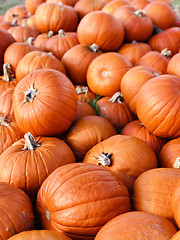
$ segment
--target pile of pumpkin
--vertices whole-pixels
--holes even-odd
[[[143,239],[180,240],[180,85],[180,15],[177,9],[173,9],[172,4],[169,0],[61,0],[25,0],[25,4],[10,7],[0,19],[0,188],[0,239],[15,239],[106,240],[138,240]]]

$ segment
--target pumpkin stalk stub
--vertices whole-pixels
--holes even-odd
[[[24,98],[23,104],[27,102],[33,102],[34,98],[39,94],[37,91],[38,90],[34,88],[33,83],[30,88],[26,91],[24,91],[25,95],[25,100]]]
[[[134,12],[134,13],[136,16],[143,17],[145,16],[145,10],[143,9],[139,9]]]
[[[46,208],[46,217],[49,222],[50,219],[50,213]]]
[[[6,126],[6,128],[9,124],[10,120],[8,120],[6,116],[0,116],[0,126]]]
[[[77,86],[75,90],[77,95],[82,94],[86,93],[84,94],[86,95],[88,91],[88,87],[86,86]]]
[[[91,44],[89,48],[92,52],[97,53],[99,48],[97,44],[96,43],[92,43],[94,44]]]
[[[122,104],[123,100],[124,101],[122,93],[120,92],[121,91],[117,92],[108,100],[109,102]]]
[[[177,157],[173,165],[175,167],[173,168],[177,168],[180,169],[180,157]]]
[[[108,153],[110,154],[102,152],[98,157],[94,157],[97,159],[97,165],[104,166],[110,166],[112,162],[111,163],[111,159],[110,159],[113,154],[114,153]]]
[[[169,50],[167,49],[169,48],[166,48],[162,50],[161,53],[163,56],[168,57],[171,55],[171,51]]]
[[[41,145],[37,142],[36,141],[32,134],[29,132],[24,135],[25,141],[25,145],[23,149],[24,150],[34,150],[40,146]]]
[[[15,80],[15,76],[14,78],[15,75],[10,64],[8,63],[4,63],[3,66],[3,74],[4,72],[3,80],[9,82]]]

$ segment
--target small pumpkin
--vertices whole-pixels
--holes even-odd
[[[113,0],[111,1],[104,6],[101,10],[104,12],[109,13],[113,15],[114,13],[117,9],[118,8],[124,5],[129,5],[129,1],[125,0]]]
[[[11,22],[13,22],[11,21],[15,18],[14,17],[18,18],[18,17],[22,18],[27,17],[27,13],[28,15],[25,5],[18,4],[20,5],[11,6],[13,7],[8,8],[4,15],[4,21]]]
[[[167,73],[173,75],[174,75],[180,78],[180,52],[176,54],[169,60],[167,67]]]
[[[172,194],[171,205],[172,210],[175,221],[179,229],[180,227],[180,216],[179,218],[180,214],[179,216],[180,210],[180,179],[175,185],[175,186],[174,190]]]
[[[32,16],[35,12],[38,6],[44,2],[46,2],[46,0],[25,0],[25,7],[28,13],[31,13]]]
[[[79,100],[81,101],[77,101],[77,108],[75,118],[73,122],[74,123],[81,119],[82,118],[86,116],[96,115],[95,111],[94,110],[87,102],[83,101]]]

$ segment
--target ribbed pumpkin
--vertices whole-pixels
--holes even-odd
[[[171,203],[171,207],[175,221],[179,229],[180,227],[180,214],[179,216],[180,212],[180,179],[176,184],[174,190],[172,194]]]
[[[176,234],[175,233],[171,239],[172,240],[180,240],[180,232],[179,230]]]
[[[30,240],[72,240],[64,234],[56,231],[48,230],[32,230],[30,231],[24,231],[11,237],[9,240],[25,240],[23,239]]]
[[[94,59],[90,64],[87,70],[87,76],[86,74],[87,84],[91,91],[101,96],[110,96],[110,97],[120,90],[120,86],[121,80],[123,76],[132,66],[132,65],[128,59],[122,55],[116,52],[108,52],[102,54]]]
[[[155,152],[157,156],[158,154],[167,140],[156,136],[154,134],[150,134],[149,132],[142,123],[138,120],[134,120],[129,123],[122,129],[121,134],[124,135],[134,136],[139,138],[148,144],[154,152]],[[159,164],[159,161],[158,162]]]
[[[0,112],[4,114],[5,114],[5,116],[9,115],[13,115],[14,114],[13,101],[13,95],[15,87],[11,87],[7,89],[0,95]]]
[[[174,75],[180,78],[180,52],[176,54],[169,60],[167,67],[167,73],[170,74]]]
[[[130,2],[132,3],[131,4],[134,8],[139,9],[143,9],[150,3],[152,2],[149,0],[134,0]]]
[[[73,122],[76,122],[82,118],[86,116],[95,115],[96,115],[94,110],[87,102],[79,100],[78,102],[77,100],[77,107],[76,114],[75,118]]]
[[[119,48],[118,53],[119,53],[126,57],[132,64],[133,65],[135,65],[138,60],[144,55],[148,52],[152,50],[150,46],[147,43],[141,42],[132,41],[131,43],[125,43]]]
[[[76,95],[77,93],[77,99],[80,101],[92,102],[95,98],[96,100],[96,94],[91,91],[88,86],[84,85],[75,85]]]
[[[9,239],[12,236],[23,231],[32,230],[34,229],[34,225],[35,221],[34,220],[33,207],[31,202],[27,195],[21,190],[7,183],[0,183],[0,209],[1,214],[0,223],[0,238],[3,240]]]
[[[35,12],[37,8],[41,3],[46,2],[46,0],[25,0],[25,7],[28,13],[31,13],[32,16]]]
[[[180,137],[171,140],[164,145],[161,150],[159,154],[158,159],[159,164],[161,167],[174,168],[180,168]]]
[[[77,104],[77,97],[74,86],[66,75],[56,70],[50,69],[40,69],[30,73],[20,81],[18,83],[15,89],[14,93],[13,102],[15,115],[17,123],[24,133],[31,132],[35,136],[41,135],[49,136],[54,135],[58,135],[63,133],[69,128],[75,117]]]
[[[89,13],[82,18],[77,28],[77,32],[78,40],[81,44],[85,44],[90,45],[94,43],[95,43],[99,46],[102,51],[114,51],[118,49],[121,45],[123,43],[124,37],[124,29],[121,22],[116,19],[113,15],[100,11],[94,11],[90,13]]]
[[[65,142],[69,145],[73,152],[75,156],[77,161],[82,161],[85,155],[89,150],[90,149],[98,143],[110,137],[111,136],[116,135],[116,132],[114,128],[109,121],[99,116],[87,116],[82,118],[73,125],[71,127],[68,131],[65,138]]]
[[[66,164],[75,162],[75,158],[70,148],[62,141],[56,138],[48,137],[42,137],[34,138],[31,133],[26,133],[23,138],[16,142],[0,155],[0,166],[1,170],[0,177],[0,182],[4,182],[9,183],[23,190],[29,196],[32,201],[35,201],[37,193],[41,185],[46,178],[57,168]]]
[[[10,23],[13,19],[15,15],[16,18],[22,17],[22,18],[26,17],[28,13],[27,12],[26,8],[23,4],[20,4],[13,6],[7,9],[7,10],[4,15],[4,21],[9,21]]]
[[[176,227],[169,221],[165,218],[157,215],[141,211],[132,211],[134,212],[130,212],[122,214],[114,218],[102,227],[96,236],[94,240],[130,240],[150,239],[157,240],[170,240],[171,238],[177,231]]]
[[[120,7],[124,5],[129,5],[129,1],[125,0],[113,0],[111,1],[105,5],[102,9],[103,12],[109,13],[113,15],[116,10]]]
[[[92,240],[103,225],[116,216],[123,213],[130,211],[131,207],[128,190],[121,182],[117,180],[109,170],[93,164],[75,163],[72,164],[68,164],[57,169],[44,181],[38,193],[37,202],[37,212],[43,229],[52,229],[58,231],[63,232],[74,240],[84,239]]]
[[[20,60],[20,61],[17,66],[15,73],[16,73],[16,77],[17,81],[19,81],[25,77],[27,75],[33,71],[40,69],[54,69],[63,73],[66,74],[66,70],[63,63],[54,56],[53,54],[40,51],[33,51],[28,53]]]
[[[134,120],[134,115],[127,104],[124,100],[123,96],[121,92],[117,92],[111,97],[104,97],[98,100],[97,103],[99,110],[99,116],[100,116],[106,119],[113,125],[116,130],[116,131],[120,131],[125,125]]]
[[[88,68],[91,62],[98,56],[102,54],[102,52],[96,44],[93,44],[89,46],[84,44],[78,44],[67,51],[64,55],[62,59],[62,62],[66,68],[68,77],[70,78],[74,85],[87,85],[86,77],[87,71]],[[82,63],[83,61],[83,65]]]
[[[174,217],[171,206],[172,196],[174,190],[177,182],[180,180],[180,173],[179,169],[167,168],[154,168],[156,169],[151,169],[143,173],[135,180],[134,187],[134,191],[132,201],[134,210],[143,211],[152,213],[165,217],[174,223],[175,223],[174,218]]]
[[[62,0],[61,2],[65,5],[74,6],[78,0]],[[59,0],[48,0],[45,2],[52,3],[59,3]]]
[[[153,78],[143,84],[138,93],[136,103],[136,107],[137,115],[139,119],[148,130],[149,132],[161,137],[168,138],[180,137],[180,106],[180,80],[178,77],[171,75],[165,74],[160,76]]]
[[[46,33],[41,33],[35,38],[37,39],[34,39],[33,43],[35,47],[36,47],[40,50],[44,51],[48,51],[46,47],[46,43],[49,39],[50,38],[54,35],[56,35],[52,32],[54,31],[50,31]]]
[[[141,87],[146,82],[152,78],[160,74],[156,71],[157,70],[144,66],[135,66],[126,72],[122,78],[120,88],[123,95],[125,101],[129,106],[132,112],[136,113],[136,105],[137,95]]]

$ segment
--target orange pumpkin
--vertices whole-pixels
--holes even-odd
[[[174,190],[172,194],[171,202],[171,206],[174,218],[176,223],[179,229],[180,227],[180,214],[179,216],[180,210],[180,179],[176,184]]]
[[[111,1],[104,6],[101,10],[104,12],[109,13],[113,15],[116,10],[120,7],[124,5],[129,5],[129,1],[125,0],[113,0]]]
[[[61,2],[65,5],[74,6],[75,5],[77,1],[80,1],[78,0],[61,0]],[[46,0],[46,2],[51,3],[57,3],[58,5],[59,1],[60,0]]]
[[[30,73],[20,81],[18,83],[15,89],[13,99],[14,110],[15,114],[16,120],[18,124],[24,133],[31,132],[34,136],[43,135],[47,136],[58,135],[63,133],[69,128],[75,117],[77,104],[77,97],[74,86],[66,75],[56,70],[50,69],[40,69]]]
[[[13,101],[13,96],[15,87],[11,87],[7,89],[0,95],[0,112],[6,115],[6,116],[8,115],[12,115],[14,114]]]
[[[46,2],[46,0],[25,0],[25,7],[28,13],[31,13],[33,15],[35,12],[37,8],[41,3]]]
[[[175,233],[171,239],[172,240],[180,240],[180,231],[176,232],[178,233]]]
[[[76,95],[77,93],[77,99],[80,101],[92,102],[95,98],[96,100],[96,94],[91,91],[88,87],[89,86],[81,85],[75,85]]]
[[[52,229],[60,232],[64,232],[66,235],[75,239],[84,239],[93,240],[100,228],[111,219],[120,214],[130,211],[131,207],[128,190],[127,190],[126,186],[116,179],[109,170],[93,164],[75,163],[71,164],[68,164],[57,169],[44,181],[38,193],[37,202],[37,212],[43,229]]]
[[[96,115],[95,111],[94,110],[87,102],[83,101],[79,100],[81,101],[77,101],[77,108],[75,118],[73,122],[74,123],[86,116],[95,115]]]
[[[167,67],[167,73],[170,74],[174,75],[180,78],[180,52],[176,54],[169,60]]]
[[[165,218],[157,215],[141,211],[132,211],[134,212],[130,212],[122,214],[114,218],[102,227],[96,236],[94,240],[115,240],[113,239],[120,240],[130,240],[128,239],[135,240],[143,239],[164,240],[169,240],[177,231],[176,227],[169,221]]]
[[[11,21],[15,18],[14,17],[18,18],[20,17],[21,19],[28,16],[26,15],[28,14],[25,6],[20,4],[18,5],[13,6],[9,8],[8,8],[4,15],[4,21],[11,22],[13,22]]]

